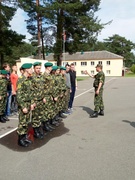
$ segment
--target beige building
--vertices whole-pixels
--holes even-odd
[[[63,54],[63,59],[62,64],[63,66],[68,63],[69,64],[74,63],[76,68],[77,76],[87,76],[83,74],[83,71],[86,70],[90,73],[92,74],[96,74],[96,71],[95,66],[98,64],[102,64],[103,66],[103,70],[106,76],[122,76],[123,64],[123,57],[107,51],[91,51],[87,52],[78,52],[74,54],[71,55],[68,53]],[[53,63],[54,65],[57,64],[56,61],[53,60],[53,54],[50,54],[50,55],[46,57],[46,61],[47,60]]]
[[[95,66],[98,64],[102,64],[103,66],[103,70],[106,76],[122,76],[123,64],[123,57],[107,51],[91,51],[87,52],[78,52],[74,54],[71,55],[68,53],[63,54],[62,63],[63,66],[68,63],[69,64],[74,63],[77,74],[77,76],[86,76],[86,75],[82,73],[86,70],[90,73],[92,74],[96,74],[96,71]],[[31,63],[35,63],[33,62],[40,61],[42,64],[42,73],[44,70],[44,63],[48,61],[53,63],[53,65],[56,65],[57,63],[53,58],[53,53],[50,53],[47,57],[46,55],[46,60],[42,60],[29,58],[20,58],[17,62],[18,69],[24,63],[30,62]]]

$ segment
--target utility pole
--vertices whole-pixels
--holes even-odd
[[[38,47],[37,45],[38,49],[38,58],[41,59],[41,45],[40,47],[41,43],[41,22],[42,24],[40,15],[37,11],[37,23],[38,33],[37,31],[38,37]],[[39,7],[39,0],[36,0],[36,6]]]

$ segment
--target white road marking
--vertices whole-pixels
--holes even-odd
[[[74,97],[77,98],[85,94],[94,89],[94,87],[90,89]],[[117,78],[113,78],[105,82],[105,84],[115,79]]]
[[[7,135],[11,133],[17,129],[17,127],[13,129],[4,134],[0,136],[0,139]]]
[[[0,139],[11,133],[17,129],[17,127],[13,129],[2,135],[0,135]],[[77,98],[85,94],[94,89],[95,88],[92,88],[74,97]],[[117,78],[113,78],[105,82],[105,84],[115,79]],[[10,117],[10,119],[11,119],[11,118]]]

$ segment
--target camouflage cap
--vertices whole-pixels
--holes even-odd
[[[8,74],[8,71],[4,70],[2,70],[1,69],[0,74],[4,75]]]
[[[20,67],[23,69],[30,69],[32,67],[32,63],[25,63]]]
[[[54,71],[58,69],[58,66],[52,66],[52,70],[54,70]]]
[[[54,65],[53,64],[49,62],[47,62],[43,65],[46,67],[50,67]]]
[[[41,66],[42,63],[40,62],[35,62],[34,61],[33,66]]]
[[[61,65],[60,70],[66,70],[66,68],[62,66]]]

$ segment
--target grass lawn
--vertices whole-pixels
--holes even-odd
[[[125,73],[125,77],[135,77],[135,74],[131,72],[127,72],[129,73]]]
[[[77,79],[76,77],[77,81],[81,81],[85,80],[89,78],[89,76],[85,76],[87,77],[84,76],[82,77],[77,77]]]

